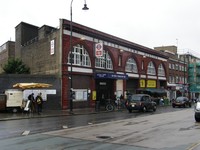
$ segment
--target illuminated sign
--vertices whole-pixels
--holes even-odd
[[[128,75],[124,74],[120,74],[110,73],[96,73],[95,76],[95,78],[99,78],[103,79],[101,78],[106,79],[126,79],[124,80],[128,79]]]
[[[156,88],[156,80],[147,80],[147,87],[154,88]]]
[[[145,86],[145,81],[146,80],[142,79],[140,81],[140,88],[146,87]]]

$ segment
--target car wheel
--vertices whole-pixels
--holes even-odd
[[[13,113],[17,113],[18,111],[18,109],[17,108],[13,108],[12,111]]]
[[[127,110],[130,112],[128,113],[132,113],[132,109]]]
[[[156,111],[157,107],[155,105],[153,108],[154,113]]]
[[[196,117],[196,114],[195,116],[195,120],[196,122],[200,122],[200,118]]]
[[[147,110],[148,109],[144,106],[142,109],[143,112],[146,112]]]
[[[191,107],[191,102],[189,105],[190,109]]]

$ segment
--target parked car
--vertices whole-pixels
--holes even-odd
[[[186,106],[191,107],[192,103],[191,105],[191,101],[186,97],[182,96],[181,97],[177,97],[176,99],[172,101],[172,107],[175,108],[176,106],[181,107],[188,107]]]
[[[194,115],[196,122],[200,122],[200,101],[196,101],[196,103],[194,107],[195,114]]]
[[[151,110],[156,111],[157,107],[156,103],[153,101],[152,100],[150,95],[146,94],[129,94],[126,102],[126,107],[130,113],[134,110],[142,111],[145,112],[149,110]]]

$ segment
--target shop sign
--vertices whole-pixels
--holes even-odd
[[[146,80],[142,79],[140,81],[140,88],[146,87],[145,86],[145,81]]]
[[[54,40],[51,40],[50,45],[50,55],[53,55],[55,53],[55,49],[54,48],[55,44]]]
[[[96,100],[96,91],[92,91],[92,100]]]
[[[95,76],[95,78],[108,79],[128,79],[128,75],[122,74],[107,73],[96,73]]]
[[[98,57],[102,57],[103,55],[103,43],[96,43],[95,46],[95,56]]]
[[[147,80],[147,87],[156,88],[156,80]]]
[[[105,85],[106,87],[106,82],[100,82],[99,85]]]

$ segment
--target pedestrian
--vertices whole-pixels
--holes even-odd
[[[163,106],[164,106],[164,100],[162,96],[160,100],[160,105]]]
[[[38,93],[37,97],[36,98],[37,107],[37,111],[38,115],[40,115],[42,111],[42,103],[43,105],[42,93]]]
[[[32,93],[28,96],[28,100],[30,100],[30,108],[32,113],[35,112],[36,112],[36,108],[35,104],[36,106],[35,102],[34,93]]]

